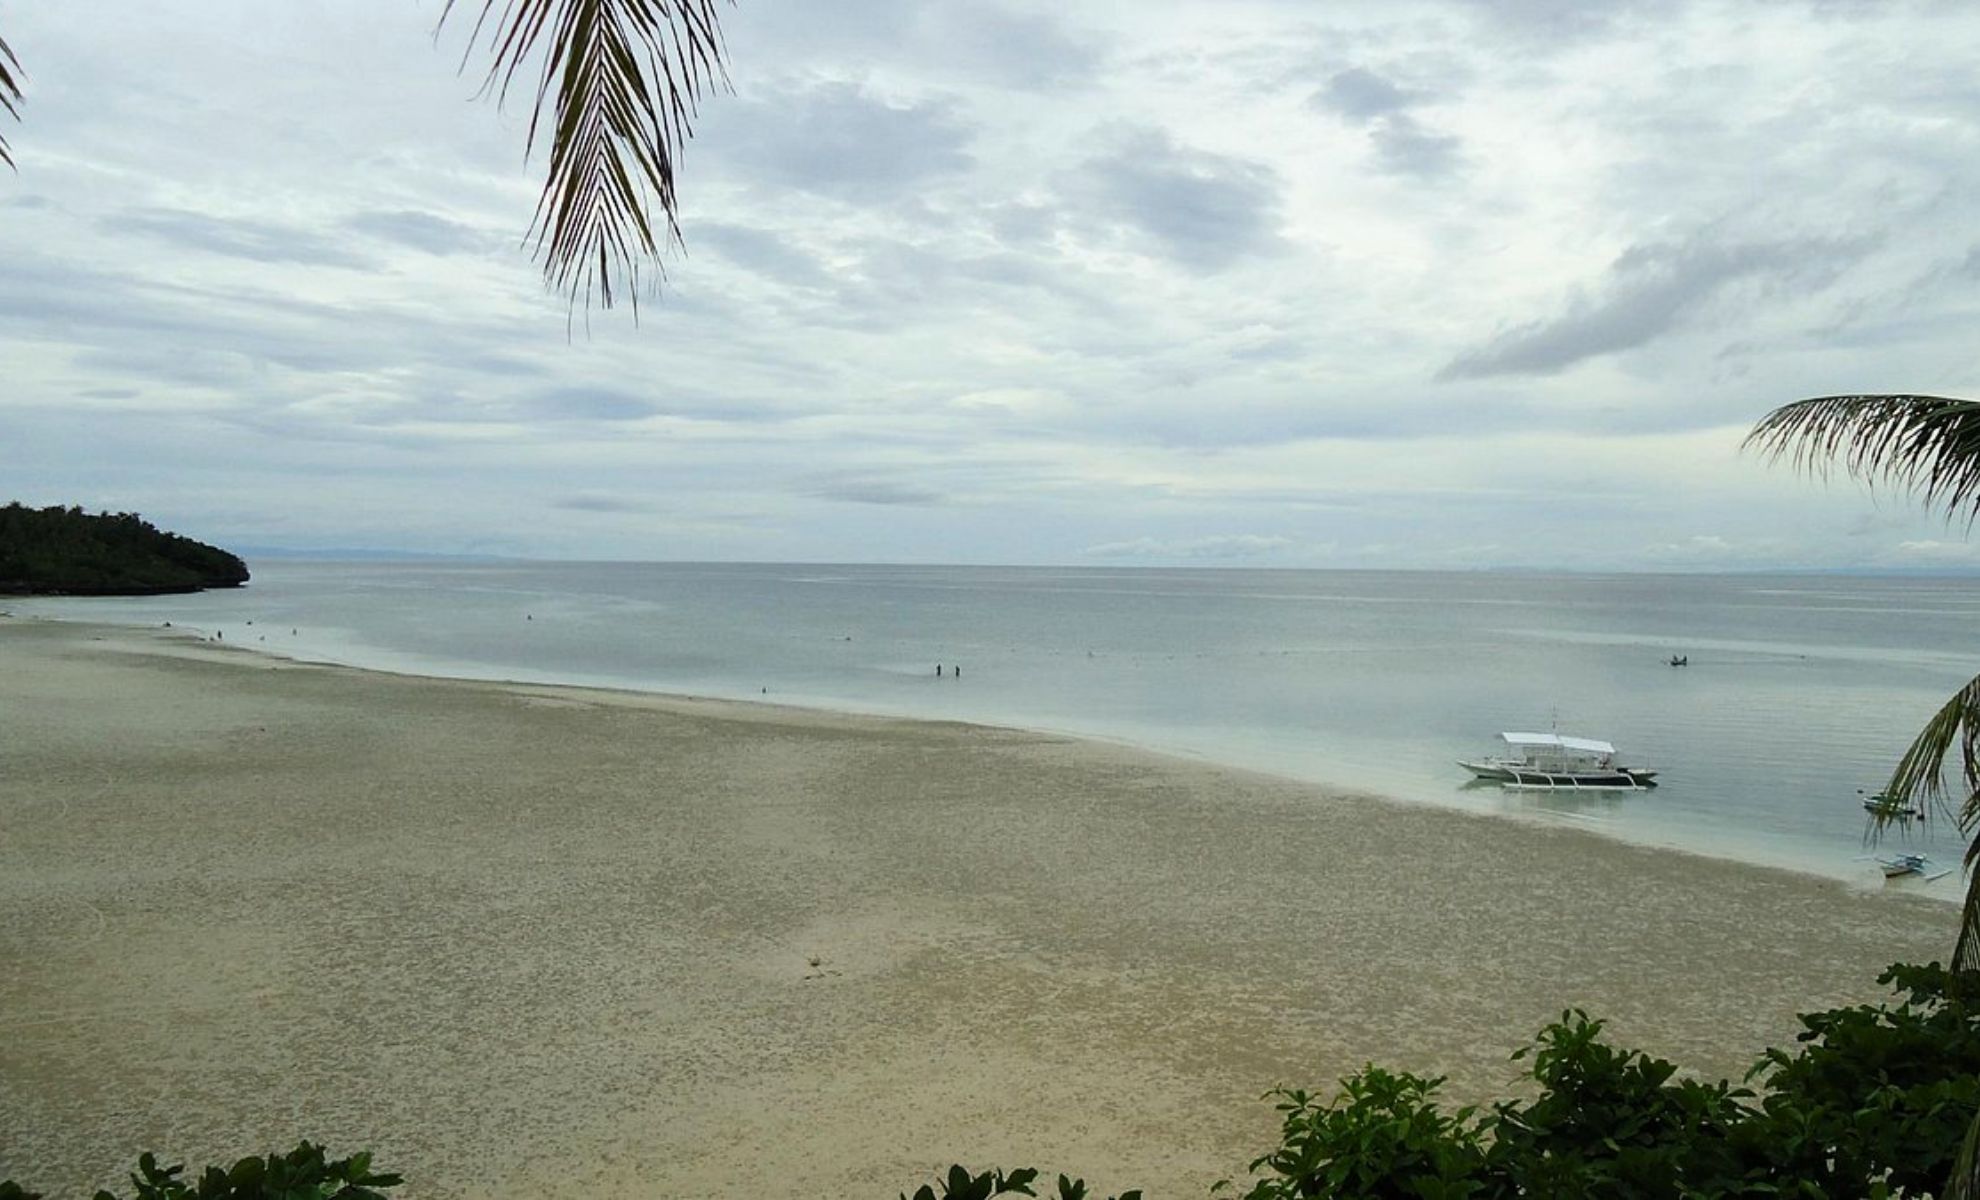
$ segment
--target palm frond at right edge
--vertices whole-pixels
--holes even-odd
[[[0,109],[4,109],[7,114],[18,119],[19,112],[18,107],[23,99],[21,81],[24,77],[18,60],[4,39],[0,39]],[[0,162],[12,168],[14,163],[5,138],[0,136]]]
[[[1871,483],[1885,482],[1916,493],[1926,503],[1971,520],[1980,510],[1980,402],[1928,395],[1888,394],[1827,396],[1799,401],[1773,410],[1748,434],[1744,444],[1777,458],[1788,457],[1801,469],[1820,475],[1831,462],[1841,462],[1850,474]]]
[[[1951,820],[1970,841],[1964,858],[1970,882],[1954,953],[1954,970],[1980,969],[1980,876],[1973,875],[1973,868],[1980,863],[1980,841],[1972,837],[1980,828],[1980,677],[1976,677],[1955,693],[1928,720],[1901,757],[1881,795],[1887,800],[1872,813],[1873,832],[1881,832],[1918,801],[1929,816],[1934,810]],[[1945,763],[1957,748],[1961,782],[1957,793],[1948,784]]]

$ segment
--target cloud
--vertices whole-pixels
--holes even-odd
[[[293,263],[363,269],[372,264],[334,240],[303,226],[278,224],[258,219],[216,216],[174,208],[142,207],[125,209],[97,223],[102,231],[112,233],[135,233],[209,253],[267,263]]]
[[[722,13],[729,46],[776,50],[784,59],[810,65],[823,61],[857,64],[866,71],[875,65],[912,62],[932,78],[986,85],[1001,91],[1066,93],[1104,82],[1105,46],[1098,36],[1068,27],[1057,15],[1066,8],[1020,8],[990,0],[973,0],[966,4],[920,0],[860,0],[856,3],[825,4],[812,0],[763,0]]]
[[[491,248],[491,238],[469,226],[431,213],[409,210],[372,210],[348,216],[342,223],[344,227],[357,233],[437,255],[480,252]]]
[[[554,508],[570,511],[607,514],[637,514],[655,512],[655,506],[648,502],[628,498],[597,494],[579,494],[554,499],[551,503]]]
[[[1214,536],[1175,540],[1147,537],[1090,546],[1082,551],[1083,556],[1098,558],[1224,559],[1272,555],[1298,544],[1285,536],[1238,535]]]
[[[918,184],[967,170],[974,161],[967,149],[974,131],[953,102],[888,98],[855,83],[829,82],[806,87],[762,90],[746,98],[711,108],[696,143],[709,147],[712,162],[769,187],[799,189],[859,204],[887,204],[903,198]]]
[[[1646,547],[1644,552],[1646,556],[1654,560],[1689,561],[1694,560],[1723,560],[1735,554],[1737,547],[1721,535],[1691,535],[1682,541],[1653,544]]]
[[[1161,130],[1140,129],[1125,136],[1118,147],[1088,160],[1070,184],[1072,199],[1085,216],[1137,233],[1138,240],[1172,262],[1198,271],[1215,272],[1281,244],[1278,229],[1279,181],[1273,169],[1255,161],[1183,147]]]
[[[1890,556],[1893,562],[1919,564],[1965,564],[1980,559],[1980,544],[1967,541],[1950,541],[1934,539],[1918,539],[1899,542]]]
[[[1371,128],[1369,135],[1377,153],[1379,163],[1386,173],[1429,180],[1450,176],[1462,163],[1460,138],[1430,130],[1408,114],[1391,114],[1378,119]]]
[[[802,494],[821,499],[868,505],[891,506],[929,506],[943,504],[947,498],[941,493],[921,485],[857,474],[850,474],[814,480],[801,486]]]
[[[1402,88],[1380,75],[1364,67],[1354,67],[1336,73],[1310,101],[1316,107],[1362,121],[1367,121],[1403,110],[1416,103],[1422,98],[1420,93]]]
[[[1634,246],[1615,261],[1599,290],[1575,296],[1560,315],[1511,328],[1448,362],[1437,377],[1444,380],[1473,379],[1504,375],[1547,375],[1591,358],[1644,345],[1665,334],[1739,282],[1750,279],[1801,280],[1816,287],[1826,283],[1843,264],[1870,248],[1868,241],[1807,237],[1775,240],[1716,242],[1703,235],[1688,240]]]
[[[1404,88],[1368,68],[1357,66],[1338,72],[1309,102],[1314,108],[1342,116],[1363,128],[1376,154],[1376,166],[1386,174],[1426,180],[1448,177],[1462,164],[1461,139],[1432,129],[1408,110],[1432,98],[1424,91]]]
[[[1465,6],[1483,18],[1488,27],[1496,27],[1548,50],[1569,43],[1598,38],[1633,20],[1654,20],[1668,17],[1687,0],[1606,0],[1602,3],[1589,3],[1585,0],[1487,0]]]
[[[699,221],[694,224],[691,248],[708,246],[731,262],[777,282],[796,287],[822,290],[834,288],[838,282],[809,254],[793,246],[773,231],[718,221]]]
[[[654,415],[658,407],[652,402],[617,389],[591,386],[572,386],[555,389],[529,397],[519,406],[520,412],[531,417],[558,420],[626,421],[638,420]]]
[[[993,4],[977,2],[964,5],[940,4],[924,9],[924,41],[930,51],[956,57],[975,73],[998,85],[1030,91],[1063,93],[1091,86],[1099,72],[1102,55],[1091,41],[1071,34],[1060,23],[1043,13],[1017,13]]]

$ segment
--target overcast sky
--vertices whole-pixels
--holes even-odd
[[[221,544],[592,558],[1666,569],[1977,564],[1964,530],[1842,479],[1822,484],[1738,451],[1741,435],[1773,405],[1851,390],[1980,394],[1980,6],[1959,2],[1451,0],[743,0],[724,15],[733,90],[706,103],[680,171],[685,248],[637,325],[615,310],[574,337],[522,245],[539,177],[523,156],[527,111],[480,102],[458,67],[466,25],[433,38],[436,0],[0,0],[0,27],[30,76],[22,122],[5,130],[20,169],[0,174],[0,498],[125,509]]]

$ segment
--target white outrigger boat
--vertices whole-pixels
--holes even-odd
[[[1617,765],[1615,748],[1610,742],[1548,733],[1505,732],[1499,735],[1507,748],[1505,755],[1458,763],[1480,780],[1518,789],[1603,789],[1640,790],[1655,787],[1656,770]]]

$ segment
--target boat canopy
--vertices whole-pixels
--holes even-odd
[[[1564,736],[1548,733],[1505,732],[1499,735],[1510,746],[1529,747],[1542,747],[1604,755],[1613,755],[1616,749],[1611,743],[1599,740]]]

